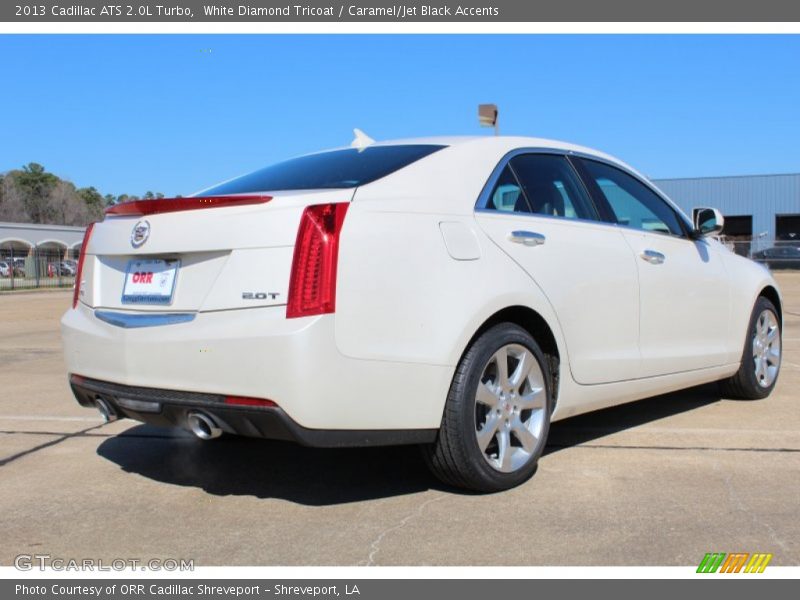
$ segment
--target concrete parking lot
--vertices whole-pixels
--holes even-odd
[[[533,480],[507,493],[484,496],[463,493],[440,486],[428,473],[415,448],[315,450],[278,442],[227,438],[204,444],[184,432],[155,429],[126,420],[104,425],[94,412],[78,407],[67,387],[57,322],[72,298],[69,291],[0,295],[0,564],[11,565],[16,555],[40,553],[63,558],[193,558],[197,566],[238,565],[696,565],[706,552],[770,552],[775,566],[800,564],[800,273],[778,273],[785,297],[784,363],[777,390],[766,401],[746,402],[722,399],[713,384],[555,423],[549,445]]]

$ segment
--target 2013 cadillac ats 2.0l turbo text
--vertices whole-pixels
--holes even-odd
[[[226,433],[286,440],[323,447],[419,443],[433,472],[448,484],[484,491],[506,490],[533,474],[552,420],[716,380],[728,397],[765,398],[776,384],[781,360],[781,301],[777,285],[766,269],[729,251],[711,236],[722,230],[722,216],[714,209],[697,209],[692,222],[646,179],[611,156],[569,144],[534,138],[433,138],[374,143],[359,132],[353,147],[307,155],[219,184],[193,197],[131,202],[110,207],[105,220],[88,228],[79,264],[73,307],[62,317],[63,338],[71,386],[80,404],[98,407],[108,418],[127,417],[156,425],[186,427],[205,440]]]

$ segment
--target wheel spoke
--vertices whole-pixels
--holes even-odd
[[[497,381],[495,382],[502,390],[507,390],[509,385],[508,376],[508,357],[507,348],[503,347],[495,353],[493,358],[496,363],[497,371]]]
[[[491,441],[495,436],[500,420],[495,413],[491,413],[484,424],[480,431],[477,432],[477,439],[480,450],[484,452]]]
[[[774,326],[770,327],[766,336],[766,341],[770,343],[774,342],[777,339],[778,335],[778,328],[777,326]]]
[[[779,361],[780,357],[780,352],[777,348],[771,347],[767,349],[766,357],[769,364],[777,365]]]
[[[536,446],[537,439],[526,427],[524,423],[517,419],[512,426],[512,431],[522,445],[523,449],[529,454],[533,452]]]
[[[479,382],[476,397],[477,402],[493,409],[497,407],[499,400],[498,396],[495,393],[485,382]]]
[[[529,375],[533,367],[534,359],[530,352],[524,351],[520,357],[517,365],[509,381],[511,389],[516,390],[522,385]]]
[[[539,409],[544,408],[545,400],[544,388],[535,388],[528,393],[519,397],[517,401],[517,404],[521,410],[532,409]]]
[[[754,359],[755,363],[755,375],[758,380],[762,379],[763,371],[763,364],[760,358],[761,357],[756,356]]]
[[[498,460],[501,470],[506,471],[510,471],[511,461],[511,457],[513,449],[510,443],[510,435],[509,430],[502,428],[497,432],[498,452]]]
[[[756,374],[759,379],[765,379],[767,376],[767,366],[766,359],[760,356],[758,366]]]

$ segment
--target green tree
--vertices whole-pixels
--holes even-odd
[[[99,193],[95,187],[91,186],[92,187],[80,188],[77,191],[78,194],[88,206],[102,206],[104,203],[104,197]]]
[[[21,169],[0,173],[0,220],[31,223],[77,225],[83,225],[102,219],[105,208],[123,202],[139,200],[140,196],[124,194],[117,196],[110,194],[103,194],[93,186],[78,188],[72,183],[46,171],[45,167],[39,163],[31,162]],[[147,190],[144,199],[164,199],[164,193]]]
[[[12,172],[15,181],[15,185],[22,195],[23,204],[32,222],[37,223],[50,223],[56,215],[49,214],[49,198],[60,179],[51,173],[47,173],[44,167],[40,164],[31,162],[20,171]]]
[[[77,190],[77,194],[85,204],[90,219],[94,221],[98,220],[102,218],[105,205],[104,197],[99,193],[95,187],[91,186],[86,188],[81,188]]]

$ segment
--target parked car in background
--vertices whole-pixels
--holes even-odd
[[[51,262],[47,264],[47,277],[70,277],[76,275],[76,266],[67,261],[61,261],[59,262]]]
[[[76,272],[77,265],[76,265],[75,261],[69,260],[65,260],[60,263],[60,270],[62,276],[74,276]]]
[[[25,263],[25,259],[19,258],[15,258],[13,261],[14,269],[14,273],[15,277],[26,277]]]
[[[785,245],[780,245],[757,252],[752,255],[753,260],[766,264],[772,269],[800,269],[800,247],[794,244],[789,244]]]
[[[214,186],[195,197],[128,202],[107,209],[105,220],[86,229],[72,306],[62,318],[63,343],[71,386],[79,404],[97,407],[108,420],[127,417],[156,425],[185,427],[204,440],[226,433],[288,440],[319,447],[420,444],[432,472],[447,484],[483,491],[507,490],[533,475],[553,420],[718,380],[725,397],[764,398],[775,388],[781,363],[782,306],[778,287],[767,269],[726,249],[713,238],[724,226],[719,211],[701,208],[692,222],[647,179],[617,159],[592,149],[544,139],[501,137],[423,139],[376,143],[357,135],[354,146],[299,157]]]
[[[5,277],[10,277],[11,275],[12,268],[9,263],[4,261],[0,261],[0,276]]]

